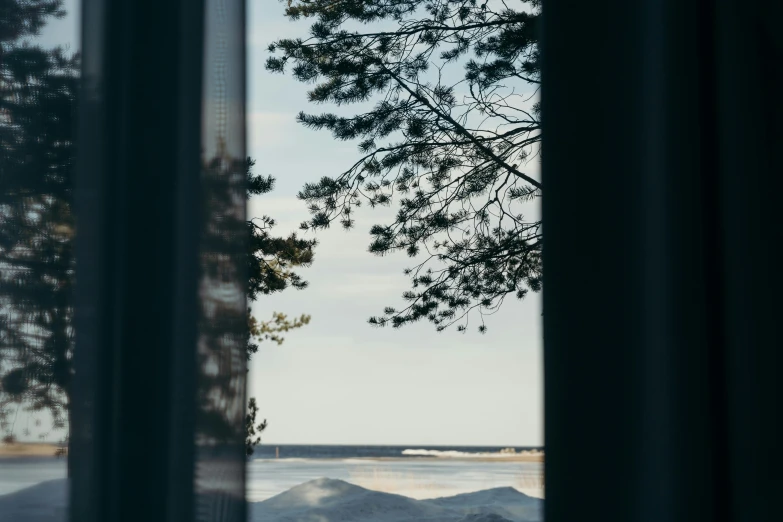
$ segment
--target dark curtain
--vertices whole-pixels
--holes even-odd
[[[247,332],[246,301],[244,2],[240,0],[135,0],[131,2],[83,0],[83,56],[75,198],[76,215],[75,368],[71,452],[71,520],[82,522],[160,521],[237,522],[245,520],[244,418]]]
[[[781,397],[783,262],[781,220],[783,185],[783,58],[782,3],[753,0],[656,1],[592,3],[546,0],[542,33],[543,183],[547,189],[543,203],[545,283],[544,294],[546,489],[546,519],[551,522],[585,520],[690,522],[696,520],[754,521],[783,520],[780,500],[783,489],[783,401]]]

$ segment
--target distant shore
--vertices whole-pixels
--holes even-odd
[[[396,462],[408,460],[413,461],[452,461],[475,462],[544,462],[545,458],[543,453],[537,454],[523,454],[495,456],[458,457],[440,457],[428,456],[406,457],[402,456],[388,457],[348,457],[353,461],[382,462]],[[293,458],[292,460],[342,461],[346,458],[337,457],[331,458],[327,457],[325,458],[309,459]],[[252,460],[267,462],[278,461],[285,461],[287,458],[261,457],[263,458],[254,457]]]
[[[0,458],[20,457],[41,456],[55,457],[60,446],[50,443],[0,443]]]
[[[403,459],[411,459],[432,461],[439,460],[486,462],[544,462],[544,452],[538,451],[524,451],[516,453],[495,454],[491,456],[426,456],[426,455],[411,457],[350,457],[356,460],[379,461],[397,461]],[[18,442],[9,444],[0,443],[0,458],[43,456],[55,457],[61,446],[50,443]],[[333,459],[323,458],[317,460],[342,460],[338,457]],[[272,460],[263,458],[257,460]]]
[[[441,457],[429,456],[407,457],[355,457],[351,460],[388,461],[397,461],[405,459],[433,461],[459,461],[482,462],[544,462],[544,453],[538,453],[536,454],[513,454],[493,456],[483,456],[467,457],[453,456]]]

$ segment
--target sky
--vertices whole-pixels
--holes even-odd
[[[459,334],[454,328],[438,333],[430,323],[419,323],[399,329],[370,327],[367,318],[381,313],[385,306],[400,305],[402,292],[409,289],[409,281],[401,272],[411,262],[403,252],[380,258],[367,252],[370,225],[380,222],[388,212],[362,208],[355,229],[347,233],[339,227],[314,235],[319,241],[313,266],[300,271],[311,284],[305,291],[289,290],[274,296],[262,296],[253,306],[254,315],[262,320],[275,311],[292,315],[311,314],[311,323],[300,330],[289,332],[283,345],[263,344],[251,363],[249,393],[258,399],[261,415],[270,421],[264,443],[447,445],[543,445],[541,295],[533,294],[522,301],[508,299],[499,313],[485,319],[490,331],[483,335],[474,328]],[[328,132],[308,130],[294,121],[298,111],[323,112],[333,109],[307,104],[306,87],[287,76],[273,75],[264,70],[268,43],[280,37],[307,36],[308,21],[290,22],[283,15],[284,4],[274,0],[255,0],[248,3],[248,153],[257,161],[256,172],[277,177],[276,191],[250,201],[249,215],[267,214],[277,220],[280,234],[295,230],[309,216],[304,203],[295,198],[304,183],[340,173],[359,156],[355,143],[334,141]]]
[[[401,272],[411,262],[403,252],[380,258],[367,252],[370,225],[383,221],[390,211],[365,208],[356,215],[356,228],[348,233],[339,228],[315,234],[319,242],[313,266],[299,271],[311,284],[305,291],[291,289],[277,295],[260,297],[252,306],[254,315],[262,320],[277,312],[312,315],[311,324],[287,334],[283,345],[264,343],[250,364],[248,393],[257,399],[261,416],[269,421],[264,444],[336,444],[439,445],[543,445],[543,408],[541,303],[539,294],[532,294],[523,301],[508,299],[497,314],[484,318],[489,332],[478,334],[475,319],[465,334],[452,329],[438,333],[430,323],[412,324],[401,329],[373,328],[366,322],[370,315],[380,315],[384,307],[400,305],[402,292],[409,289],[409,280]],[[278,180],[275,192],[249,201],[249,218],[267,214],[278,221],[276,232],[285,236],[309,216],[304,203],[295,198],[304,183],[337,174],[358,157],[355,143],[335,142],[328,132],[308,130],[296,123],[295,116],[301,110],[320,112],[331,108],[309,106],[305,86],[289,77],[269,74],[264,68],[268,43],[280,37],[307,35],[308,21],[290,22],[283,16],[283,4],[276,0],[251,0],[247,12],[248,98],[247,102],[248,154],[257,160],[256,173],[271,174]],[[67,19],[52,23],[40,37],[44,45],[75,42],[78,28],[72,0],[66,0]],[[536,176],[534,161],[527,169]]]

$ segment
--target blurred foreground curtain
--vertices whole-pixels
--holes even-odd
[[[82,522],[239,522],[245,520],[244,434],[246,314],[244,51],[244,2],[240,0],[83,0],[83,63],[75,202],[76,208],[75,375],[71,449],[71,520]]]
[[[783,3],[748,0],[603,2],[599,4],[549,0],[544,3],[543,42],[543,216],[546,233],[544,298],[546,441],[546,519],[550,522],[582,520],[633,521],[783,521],[780,499],[783,494],[783,319],[783,219]]]

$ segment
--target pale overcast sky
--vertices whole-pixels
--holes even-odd
[[[352,233],[337,229],[316,235],[320,242],[313,267],[300,271],[310,282],[310,288],[261,298],[253,305],[254,314],[262,320],[276,311],[292,315],[312,314],[311,324],[289,334],[282,347],[264,343],[251,364],[249,394],[258,398],[261,414],[270,421],[265,443],[448,445],[542,445],[542,339],[539,295],[532,295],[524,301],[508,300],[500,312],[485,319],[490,331],[483,336],[473,328],[461,335],[454,328],[438,334],[430,323],[414,324],[400,330],[371,328],[366,319],[381,312],[384,306],[401,304],[400,296],[410,283],[402,273],[410,260],[402,253],[379,259],[367,252],[369,226],[382,220],[379,211],[365,209],[357,215],[357,227]],[[294,197],[304,182],[339,173],[358,156],[354,143],[335,142],[328,132],[309,131],[294,122],[299,110],[314,110],[306,101],[306,87],[290,78],[265,72],[266,46],[277,37],[307,35],[308,21],[292,23],[283,17],[283,4],[275,0],[251,0],[248,4],[248,153],[257,160],[257,173],[272,174],[278,179],[276,192],[250,202],[249,216],[267,214],[279,221],[277,232],[286,235],[308,216],[305,204]],[[75,41],[76,27],[72,0],[66,0],[69,18],[51,24],[41,39],[48,44]],[[531,162],[528,171],[535,173],[536,162]]]
[[[322,443],[430,445],[542,445],[542,338],[539,294],[520,302],[510,298],[499,313],[486,319],[490,331],[483,336],[473,328],[463,335],[454,329],[439,333],[427,322],[398,329],[376,329],[367,324],[367,317],[379,314],[385,306],[401,304],[401,293],[410,286],[402,271],[410,263],[404,252],[382,258],[367,253],[370,225],[381,221],[378,211],[365,208],[358,214],[356,230],[347,233],[339,228],[315,235],[320,242],[313,267],[300,271],[311,283],[305,291],[290,290],[276,296],[259,298],[252,310],[262,319],[277,311],[292,315],[311,313],[311,324],[288,335],[283,346],[263,345],[251,364],[249,392],[258,398],[261,414],[271,422],[264,440],[269,443]],[[263,69],[268,44],[277,37],[307,36],[309,21],[289,22],[283,15],[283,4],[276,0],[253,0],[248,3],[248,152],[257,162],[257,172],[276,176],[278,183],[275,193],[251,201],[250,216],[265,213],[279,220],[279,233],[293,231],[308,215],[305,204],[294,197],[303,183],[339,173],[359,156],[354,143],[335,142],[328,132],[307,130],[294,121],[299,110],[319,112],[331,109],[307,105],[306,87],[287,76],[271,75]],[[534,160],[528,170],[538,168]]]

